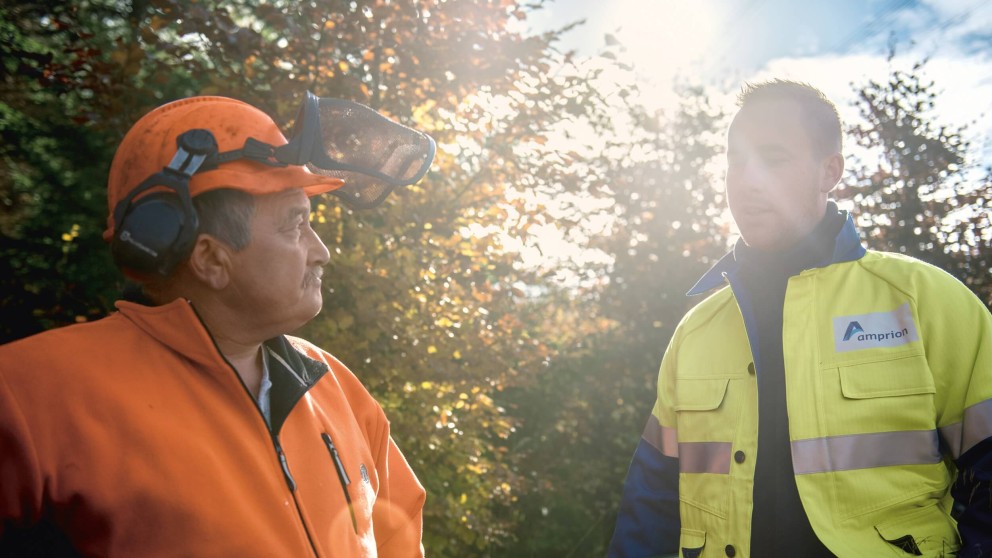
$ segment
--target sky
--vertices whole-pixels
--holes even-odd
[[[886,78],[892,65],[905,71],[926,58],[925,75],[938,85],[937,117],[947,124],[957,126],[968,125],[967,137],[979,153],[992,154],[992,0],[843,0],[821,1],[775,0],[548,0],[543,9],[529,15],[529,24],[536,30],[554,29],[582,19],[584,23],[565,34],[557,48],[591,56],[603,50],[609,33],[622,45],[621,60],[635,68],[646,102],[669,107],[677,99],[674,82],[704,86],[730,104],[743,81],[780,77],[809,82],[824,91],[836,104],[846,122],[856,117],[852,86]],[[886,59],[893,48],[896,56],[891,65]]]

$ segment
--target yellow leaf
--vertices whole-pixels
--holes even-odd
[[[456,359],[461,359],[462,357],[462,356],[459,350],[455,350],[452,355]]]
[[[427,350],[428,354],[433,354],[437,353],[437,349],[435,346],[431,345],[432,346],[428,346]]]

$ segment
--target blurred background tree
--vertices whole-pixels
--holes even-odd
[[[838,197],[851,200],[859,210],[858,222],[870,245],[876,249],[902,253],[927,261],[951,273],[971,288],[987,305],[992,306],[992,182],[989,168],[982,169],[968,159],[969,142],[964,139],[964,129],[942,125],[933,116],[938,94],[937,84],[924,78],[925,60],[907,70],[893,69],[885,81],[871,81],[856,88],[858,109],[863,119],[848,129],[850,139],[874,156],[848,159],[853,163],[849,178],[838,192]]]
[[[609,540],[624,473],[654,398],[657,367],[674,326],[692,303],[683,294],[729,245],[720,167],[727,116],[700,90],[684,89],[681,106],[666,113],[645,109],[627,85],[605,85],[615,58],[609,47],[591,60],[579,60],[555,46],[562,30],[527,36],[520,24],[543,3],[500,0],[305,2],[134,0],[0,5],[0,341],[12,340],[41,330],[99,317],[111,311],[121,284],[100,236],[106,222],[105,179],[113,151],[129,126],[148,109],[195,93],[227,95],[259,105],[288,130],[304,92],[356,100],[434,136],[440,149],[432,171],[420,185],[398,191],[378,210],[354,213],[329,197],[315,201],[314,224],[332,252],[323,313],[300,333],[342,358],[387,409],[396,438],[428,490],[424,541],[431,556],[602,556]],[[970,163],[961,131],[941,126],[931,116],[936,90],[918,67],[857,87],[863,121],[853,124],[849,138],[874,156],[849,161],[853,169],[838,195],[853,207],[872,245],[921,257],[950,270],[990,303],[989,173]],[[547,236],[553,233],[564,242],[548,247]]]

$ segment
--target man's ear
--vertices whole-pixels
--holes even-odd
[[[843,155],[839,153],[835,153],[822,160],[821,167],[823,171],[822,180],[820,187],[820,191],[825,194],[831,192],[838,184],[843,173],[845,164]]]
[[[230,280],[231,268],[231,249],[227,244],[208,234],[200,234],[197,238],[187,264],[190,273],[202,283],[214,290],[220,290],[226,287]]]

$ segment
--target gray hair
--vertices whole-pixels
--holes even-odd
[[[244,249],[249,243],[251,239],[251,224],[255,209],[254,197],[244,191],[228,188],[209,191],[195,196],[192,201],[199,220],[199,233],[213,236],[227,244],[236,251]]]

